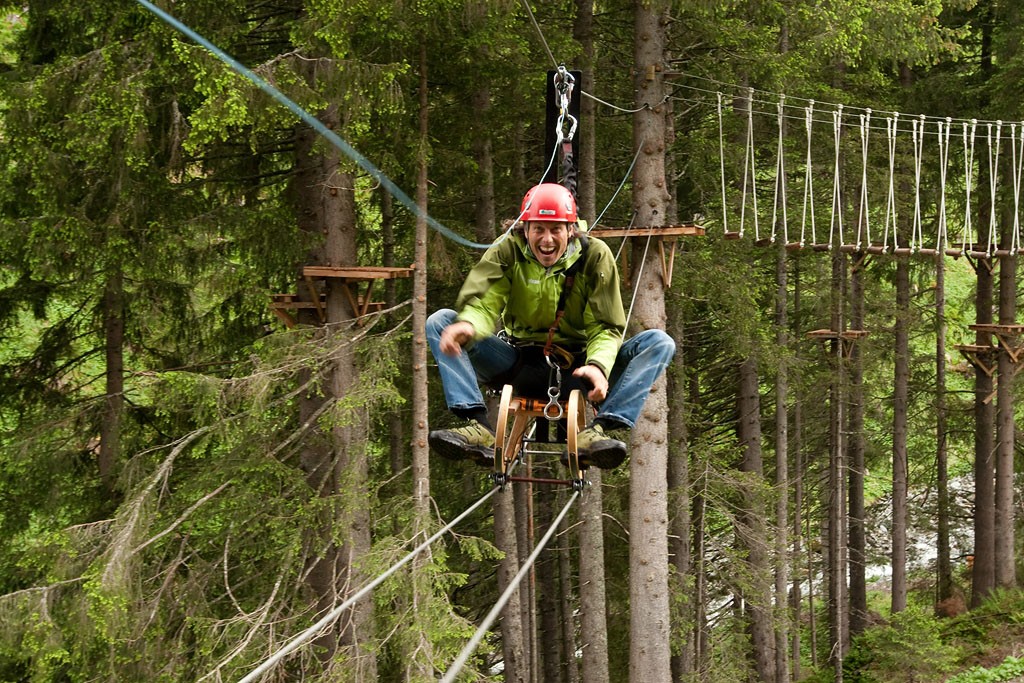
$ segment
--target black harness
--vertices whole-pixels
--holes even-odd
[[[546,342],[542,345],[535,342],[526,342],[512,338],[503,333],[498,335],[517,350],[517,359],[514,365],[507,371],[489,382],[492,387],[499,388],[505,384],[512,384],[520,394],[537,397],[547,394],[552,413],[545,415],[552,419],[559,419],[561,407],[558,402],[563,392],[582,387],[582,383],[575,379],[562,388],[562,370],[572,370],[585,364],[586,350],[575,352],[554,343],[554,337],[564,316],[568,296],[575,284],[576,277],[585,264],[588,253],[589,241],[586,236],[579,236],[581,248],[580,256],[564,272],[564,278],[553,322],[549,329]],[[546,382],[542,371],[548,369]]]

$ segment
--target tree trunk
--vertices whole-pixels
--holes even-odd
[[[946,383],[946,334],[945,299],[945,256],[940,252],[936,259],[935,304],[936,356],[935,408],[936,432],[937,533],[937,601],[943,601],[953,596],[953,582],[950,552],[950,500],[948,475]]]
[[[905,257],[896,257],[896,317],[895,322],[893,426],[891,560],[892,568],[891,611],[895,613],[904,610],[907,605],[907,488],[908,484],[907,439],[909,376],[909,327],[910,303],[909,260]]]
[[[681,348],[667,371],[668,398],[671,406],[668,415],[669,449],[668,478],[670,501],[670,557],[674,569],[672,587],[673,593],[685,597],[676,600],[672,631],[680,642],[671,661],[673,681],[681,681],[692,674],[695,666],[693,633],[693,599],[686,587],[689,579],[692,575],[690,493],[688,409],[686,397],[687,381],[685,365],[686,349]],[[681,347],[685,338],[685,326],[681,311],[681,296],[669,293],[674,304],[668,308],[668,331]]]
[[[1015,363],[1005,348],[1000,347],[998,358],[997,412],[996,423],[994,546],[994,578],[996,587],[1011,588],[1016,587],[1015,566],[1014,466],[1015,437],[1013,392],[1014,386]],[[999,324],[1004,325],[1016,325],[1016,255],[1001,257],[999,267]],[[1004,250],[1010,248],[1013,226],[1012,221],[1002,216],[1003,231],[1002,242]]]
[[[504,679],[506,683],[527,683],[531,682],[530,665],[525,647],[525,639],[522,606],[524,592],[522,588],[512,594],[504,610],[500,621],[502,650],[504,670]],[[519,559],[516,518],[514,499],[512,490],[507,489],[496,494],[494,500],[494,524],[495,544],[504,554],[498,565],[498,591],[503,594],[519,570]]]
[[[632,437],[630,469],[630,681],[669,681],[671,676],[670,623],[668,584],[667,440],[665,382],[662,376],[654,385]],[[634,6],[634,54],[637,111],[634,115],[634,147],[640,150],[634,174],[634,207],[637,227],[664,226],[666,205],[670,198],[666,188],[663,61],[666,41],[664,29],[670,3],[666,0],[637,0]],[[635,283],[642,295],[638,297],[634,313],[636,325],[642,329],[665,328],[665,300],[656,250],[636,257],[633,270],[639,274]]]
[[[538,680],[538,661],[536,615],[536,587],[535,570],[531,570],[530,580],[521,586],[519,599],[523,655],[522,664],[524,677],[528,680]],[[534,528],[533,493],[532,484],[527,484],[514,487],[513,495],[515,520],[523,520],[515,525],[514,533],[518,551],[518,557],[527,558],[533,549],[535,537]],[[529,458],[525,464],[527,468],[526,477],[532,476],[532,463]],[[518,563],[510,571],[517,571]],[[512,614],[510,606],[505,613]]]
[[[910,362],[909,337],[910,297],[909,261],[906,256],[896,257],[895,287],[896,291],[896,309],[894,325],[894,372],[892,477],[891,568],[892,575],[891,610],[894,614],[906,608],[907,588],[906,548],[907,544],[907,489],[908,485],[907,438]],[[909,66],[902,62],[899,66],[900,82],[904,88],[909,88],[914,80]],[[906,220],[902,220],[904,235],[911,232]]]
[[[706,510],[705,495],[702,488],[695,491],[693,498],[693,530],[692,528],[694,567],[694,601],[693,632],[695,669],[698,673],[700,682],[709,680],[710,657],[708,640],[706,607],[707,603],[707,578],[705,570],[705,514]],[[706,475],[701,483],[706,487]]]
[[[356,417],[331,428],[329,443],[306,446],[299,460],[311,489],[321,496],[339,501],[330,507],[310,546],[324,549],[321,555],[309,559],[307,582],[320,612],[327,611],[364,583],[357,563],[370,549],[368,466],[365,429],[366,419]],[[341,170],[341,153],[330,147],[321,154],[313,155],[314,132],[303,128],[297,136],[295,189],[304,229],[324,237],[322,245],[313,256],[315,263],[326,265],[353,265],[356,259],[356,219],[353,174]],[[345,667],[361,680],[373,680],[376,676],[376,658],[361,646],[370,639],[373,614],[372,596],[367,595],[338,621],[338,634],[327,633],[316,641],[322,664],[328,664],[339,649],[345,653]],[[325,330],[322,339],[339,347],[329,367],[325,368],[327,399],[338,401],[360,380],[353,348],[337,339],[338,333]],[[334,282],[326,286],[326,322],[334,329],[354,315],[344,290]],[[327,127],[337,130],[341,124],[338,108],[331,104],[320,118]],[[307,397],[299,413],[305,415],[322,403],[320,397]]]
[[[579,530],[579,541],[580,645],[582,652],[582,680],[588,683],[609,683],[608,654],[608,635],[607,631],[604,559],[603,512],[603,496],[600,470],[592,467],[588,474],[590,485],[580,501],[581,524]]]
[[[994,446],[995,414],[991,399],[994,386],[992,377],[983,372],[975,372],[975,444],[974,547],[972,573],[971,607],[977,607],[995,587],[995,529]],[[993,323],[993,260],[984,259],[976,263],[976,324],[989,324]],[[991,3],[981,3],[982,19],[980,23],[982,32],[980,66],[983,81],[990,80],[994,71],[992,56],[993,27]],[[992,212],[996,209],[988,201],[990,186],[983,186],[982,178],[991,183],[995,179],[979,173],[979,243],[989,244]],[[989,346],[993,341],[990,333],[977,331],[975,344]]]
[[[486,244],[494,240],[496,232],[493,157],[491,130],[489,119],[491,96],[490,90],[484,79],[473,91],[472,99],[473,110],[477,115],[472,119],[476,128],[472,143],[473,155],[477,165],[476,182],[477,195],[475,207],[475,218],[474,222],[476,241]]]
[[[849,600],[850,604],[849,629],[853,635],[863,632],[867,625],[867,589],[865,565],[866,553],[864,482],[865,472],[864,397],[863,377],[864,373],[863,354],[859,344],[854,343],[851,350],[850,365],[850,384],[848,453],[850,461],[848,487],[849,511]],[[864,307],[863,269],[864,253],[854,256],[858,261],[851,270],[850,289],[851,329],[863,331],[865,322]]]
[[[589,97],[581,97],[580,102],[579,151],[577,162],[579,167],[579,181],[577,189],[578,214],[586,220],[592,222],[597,218],[596,203],[596,176],[595,172],[596,154],[596,126],[593,122],[597,104]],[[593,31],[594,0],[576,0],[576,16],[574,26],[574,37],[580,43],[581,53],[579,61],[582,81],[577,87],[588,92],[595,92],[595,76],[594,63],[596,59]]]
[[[104,343],[105,353],[105,392],[100,430],[100,439],[98,453],[98,469],[102,486],[109,498],[115,491],[116,485],[115,469],[120,456],[121,428],[124,405],[124,295],[122,271],[117,267],[108,277],[103,296]]]
[[[993,390],[993,378],[986,373],[977,371],[975,375],[975,396],[974,400],[975,438],[974,546],[972,576],[971,606],[976,608],[995,587],[995,535],[994,436],[995,422],[994,407],[990,400]],[[977,263],[976,308],[976,323],[980,324],[992,324],[993,281],[991,260],[982,260]],[[976,345],[990,346],[992,342],[991,333],[978,331],[975,340]]]
[[[410,441],[402,411],[389,411],[388,419],[388,443],[391,472],[396,474],[406,467]],[[396,266],[394,227],[394,213],[392,197],[382,187],[379,194],[381,218],[382,248],[382,266],[391,267]],[[396,278],[384,280],[384,300],[386,308],[393,308],[397,303]],[[426,278],[426,258],[424,254],[421,265],[418,253],[415,257],[417,270]],[[421,418],[426,423],[426,415],[420,416],[414,405],[412,422],[415,426]],[[419,273],[414,273],[414,290],[416,286],[415,279]],[[411,443],[415,443],[414,437]]]
[[[535,564],[537,585],[537,609],[539,613],[539,646],[541,681],[555,683],[563,683],[561,664],[563,658],[562,631],[559,615],[560,595],[557,573],[557,555],[550,547],[539,556]],[[538,534],[541,538],[547,532],[555,515],[554,506],[554,491],[549,487],[539,488],[537,511],[539,521]]]
[[[569,528],[567,519],[562,519],[558,533],[559,542],[557,548],[560,595],[559,605],[561,632],[560,639],[563,645],[561,662],[562,678],[566,683],[580,683],[580,674],[577,661],[578,644],[576,634],[576,621],[574,615],[577,607],[580,603],[574,586]],[[567,503],[567,497],[561,494],[557,499],[559,509]]]
[[[790,621],[794,625],[790,650],[792,659],[791,676],[793,681],[801,680],[800,654],[801,650],[801,622],[802,600],[801,581],[797,566],[802,553],[804,480],[803,437],[803,420],[801,395],[798,394],[793,406],[793,424],[792,453],[793,471],[791,479],[793,483],[793,512],[792,529],[793,545],[791,557],[794,570],[790,593]],[[801,302],[801,261],[798,256],[794,261],[794,281],[793,294],[794,330],[802,330]],[[800,356],[795,354],[794,364],[795,368],[800,368]],[[799,349],[794,349],[795,353],[799,355]]]
[[[417,216],[415,226],[415,256],[413,278],[412,325],[413,335],[412,362],[412,433],[411,464],[413,488],[414,536],[417,540],[429,537],[431,523],[429,453],[427,437],[429,427],[427,357],[425,330],[427,314],[427,237],[428,186],[429,112],[426,42],[422,37],[420,44],[419,95],[419,144],[416,198],[421,214]],[[406,659],[407,680],[428,680],[434,677],[432,644],[425,629],[418,629],[418,640]],[[413,563],[413,610],[419,620],[419,605],[432,599],[430,572],[427,568],[430,559],[427,554],[420,554]]]
[[[760,490],[763,483],[763,454],[761,442],[760,401],[757,365],[752,357],[740,364],[737,401],[738,415],[737,434],[743,454],[739,471],[752,475],[742,485],[737,531],[747,563],[747,586],[743,591],[743,599],[751,635],[752,656],[758,681],[769,683],[775,682],[775,637],[773,632],[768,552],[769,544],[765,522],[767,510]]]
[[[331,431],[331,462],[319,462],[309,470],[314,478],[332,468],[330,474],[325,477],[321,495],[341,496],[346,502],[336,506],[334,517],[321,530],[322,539],[339,539],[333,576],[320,597],[324,608],[328,609],[366,583],[358,562],[368,554],[371,547],[369,461],[365,448],[367,415],[359,415],[333,427]],[[327,234],[325,249],[328,265],[355,264],[356,248],[355,178],[353,174],[338,171],[340,158],[328,153],[323,169],[323,181],[331,189],[321,193]],[[363,646],[372,637],[373,599],[368,594],[354,606],[349,619],[343,618],[339,642],[349,658],[344,667],[358,674],[357,679],[372,680],[376,678],[375,656]],[[342,343],[329,370],[329,395],[337,402],[341,402],[353,386],[358,386],[360,380],[356,355],[350,344]],[[326,305],[326,324],[341,328],[337,324],[353,317],[348,297],[340,287],[332,282],[328,289]]]
[[[832,368],[834,375],[830,392],[830,422],[829,495],[827,532],[828,570],[828,608],[831,645],[830,653],[834,682],[841,683],[843,678],[842,663],[845,652],[845,635],[847,626],[845,545],[843,532],[845,492],[844,480],[845,466],[844,462],[845,446],[844,422],[845,378],[845,360],[843,356],[843,339],[837,338],[831,341]],[[832,256],[832,293],[831,330],[840,333],[845,329],[843,296],[846,264],[844,256],[837,248]]]
[[[787,317],[788,291],[787,269],[788,257],[784,240],[779,240],[776,250],[776,286],[775,309],[776,343],[779,354],[779,362],[776,372],[775,403],[775,474],[776,498],[775,523],[775,611],[778,616],[775,632],[775,680],[781,683],[789,682],[789,621],[788,616],[789,550],[788,529],[789,483],[788,472],[789,468],[788,373],[789,334]]]

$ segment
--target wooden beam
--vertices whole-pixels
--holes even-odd
[[[612,237],[645,238],[650,236],[661,237],[696,236],[702,236],[706,233],[704,227],[692,223],[663,226],[617,228],[595,227],[591,228],[586,234],[600,238]]]

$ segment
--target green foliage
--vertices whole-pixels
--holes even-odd
[[[1024,675],[1024,659],[1016,657],[1009,656],[999,664],[992,668],[974,667],[946,680],[946,683],[996,683],[1018,679]]]
[[[844,680],[869,682],[876,681],[942,681],[953,682],[1013,680],[1024,672],[1024,661],[1006,652],[1015,650],[1024,635],[1024,618],[1021,611],[1022,592],[1018,590],[996,590],[976,609],[950,619],[940,619],[931,614],[931,589],[910,597],[910,608],[890,618],[890,622],[873,626],[856,638],[844,661]],[[978,665],[978,661],[985,662],[1003,661],[998,666]],[[826,680],[830,672],[821,670],[821,680]],[[957,675],[950,677],[950,672],[961,670]]]
[[[387,317],[349,327],[278,329],[266,308],[267,294],[294,289],[296,271],[323,236],[298,230],[315,207],[296,205],[296,117],[211,56],[131,3],[56,1],[0,4],[0,405],[0,679],[26,681],[237,679],[316,617],[307,578],[313,561],[350,537],[342,521],[355,510],[369,510],[372,543],[356,567],[371,576],[404,555],[417,527],[403,453],[388,452],[393,424],[409,427],[408,355],[419,334]],[[805,250],[787,260],[791,296],[799,287],[801,305],[790,310],[790,347],[774,345],[774,252],[720,239],[719,151],[733,180],[745,164],[743,121],[727,119],[722,143],[714,111],[688,98],[713,84],[736,83],[856,106],[1019,118],[1019,15],[1000,2],[998,17],[979,17],[973,2],[846,0],[842,2],[676,3],[669,27],[676,130],[674,193],[681,217],[703,212],[709,234],[677,255],[674,305],[686,321],[685,355],[691,491],[704,504],[704,528],[710,681],[750,678],[748,620],[732,601],[760,585],[736,541],[737,520],[751,501],[771,507],[771,474],[735,473],[735,369],[740,358],[758,359],[763,416],[769,416],[776,368],[789,368],[793,401],[800,401],[805,523],[813,538],[824,515],[829,385],[837,373],[806,331],[828,326],[835,296],[828,259]],[[268,5],[241,0],[176,0],[172,11],[316,115],[337,105],[343,135],[406,189],[415,186],[419,49],[425,46],[428,72],[430,212],[469,235],[480,190],[493,190],[498,219],[514,214],[523,190],[543,172],[545,53],[519,2],[321,0]],[[418,563],[375,590],[376,622],[366,642],[387,681],[406,677],[410,653],[429,641],[433,666],[445,668],[495,594],[492,521],[481,514]],[[1021,607],[1005,596],[944,628],[915,607],[858,640],[848,662],[850,680],[899,680],[899,676],[939,677],[962,652],[980,657],[993,641],[1016,638]],[[864,342],[869,512],[886,510],[891,479],[892,261],[881,256],[864,270],[869,336]],[[926,530],[933,520],[931,384],[934,370],[931,264],[915,263],[912,275],[912,488],[921,497],[912,524]],[[614,675],[624,680],[629,656],[629,469],[604,476],[610,653]],[[124,279],[124,408],[114,491],[99,481],[96,465],[105,394],[104,285],[118,277]],[[595,16],[596,68],[588,93],[627,107],[633,98],[630,3],[612,0]],[[401,208],[386,217],[374,179],[356,176],[355,262],[412,261],[412,216]],[[634,154],[630,117],[599,109],[595,117],[598,207],[617,190]],[[334,432],[359,429],[351,455],[369,460],[371,478],[317,495],[300,465],[309,451],[330,452]],[[971,472],[969,367],[951,377],[949,447],[954,475]],[[430,491],[439,519],[453,518],[489,486],[456,467],[433,467]],[[430,306],[448,305],[461,274],[476,256],[431,234]],[[946,270],[949,345],[963,341],[973,316],[974,273],[960,260]],[[576,66],[572,2],[546,2],[534,10],[557,60]],[[980,80],[981,27],[992,25],[1000,72],[989,86]],[[758,116],[758,183],[769,183],[774,131]],[[361,372],[336,401],[329,373],[339,358],[352,359]],[[315,678],[312,649],[285,665],[296,678]],[[924,169],[926,225],[935,219],[935,168]],[[603,222],[629,224],[628,184]],[[493,187],[485,187],[479,143],[492,141]],[[730,225],[735,230],[743,191],[726,187]],[[949,215],[962,213],[962,178],[950,182]],[[687,605],[694,577],[679,580],[672,601]],[[818,206],[829,204],[831,176],[818,173]],[[801,162],[804,139],[792,134],[785,150]],[[860,154],[853,133],[840,142],[846,159]],[[907,89],[895,73],[905,63],[918,81]],[[693,630],[685,620],[672,634],[678,646]],[[830,149],[829,130],[818,128],[813,145]],[[307,424],[299,405],[324,408]]]
[[[905,610],[893,615],[887,625],[872,628],[856,638],[844,662],[844,679],[861,683],[912,681],[936,681],[953,669],[958,653],[956,648],[944,643],[941,634],[941,624],[924,609],[911,606]]]

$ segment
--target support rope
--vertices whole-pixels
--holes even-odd
[[[183,23],[154,5],[148,0],[135,0],[141,5],[166,23],[206,49],[231,68],[288,109],[375,179],[390,194],[417,217],[426,221],[429,226],[449,239],[465,246],[478,249],[486,249],[501,241],[504,235],[493,243],[478,243],[468,240],[442,224],[429,215],[384,173],[349,144],[315,117],[282,93],[269,83]]]
[[[742,187],[740,223],[739,234],[741,238],[744,236],[748,181],[749,177],[751,191],[755,240],[759,239],[758,211],[757,204],[755,158],[753,132],[753,89],[751,88],[747,103],[747,118],[746,141],[744,155],[744,175]]]
[[[522,0],[522,3],[539,37],[543,47],[552,63],[556,69],[559,65],[558,61],[555,58],[535,17],[529,4],[528,0]]]
[[[890,223],[892,228],[893,250],[899,248],[899,243],[897,225],[897,207],[895,201],[894,178],[895,168],[896,134],[898,127],[899,112],[895,112],[892,116],[886,118],[888,160],[888,190],[885,217],[885,228],[883,242],[883,251],[889,251],[889,245]]]
[[[838,231],[838,243],[840,248],[844,245],[841,194],[841,151],[842,117],[843,105],[839,104],[833,113],[834,167],[833,200],[831,209],[830,230],[828,244],[830,251],[834,245],[834,236]]]
[[[806,246],[806,229],[809,210],[812,245],[816,243],[815,215],[814,210],[813,181],[812,136],[814,103],[813,99],[804,110],[805,114],[806,146],[805,175],[800,246]]]
[[[940,256],[944,253],[944,249],[948,244],[948,229],[946,211],[946,183],[947,177],[948,155],[950,144],[951,119],[947,118],[945,122],[937,121],[938,135],[939,165],[940,183],[940,195],[938,211],[938,224],[936,250]]]
[[[972,195],[975,161],[975,141],[977,125],[977,120],[971,120],[969,129],[965,121],[962,126],[964,153],[965,190],[965,204],[964,225],[962,239],[962,249],[965,254],[976,244],[977,239],[973,232],[972,217]]]
[[[717,95],[717,118],[719,138],[720,181],[721,189],[722,221],[723,229],[723,233],[728,234],[728,208],[726,195],[724,137],[723,126],[722,103],[722,94],[720,91]]]
[[[595,228],[599,224],[604,215],[615,200],[631,175],[644,145],[640,144],[627,171],[615,191],[594,223]]]
[[[990,200],[989,231],[986,249],[986,256],[991,257],[997,241],[996,201],[998,177],[998,165],[1000,153],[1000,147],[1002,120],[995,122],[995,140],[993,145],[992,132],[993,127],[992,123],[987,123],[988,159],[990,182]]]
[[[640,282],[646,261],[649,248],[652,239],[652,235],[648,233],[643,256],[640,263],[640,267],[634,279],[632,296],[629,309],[626,316],[626,325],[628,329],[629,320],[631,320],[632,311],[636,300]]]
[[[1020,147],[1018,151],[1018,143],[1017,124],[1013,123],[1011,127],[1011,144],[1013,151],[1013,163],[1012,176],[1014,209],[1013,232],[1011,239],[1010,254],[1014,255],[1018,252],[1019,244],[1020,218],[1019,213],[1020,205],[1021,183],[1022,165],[1024,165],[1024,124],[1021,125],[1019,141]]]
[[[783,229],[783,244],[789,244],[788,229],[788,218],[786,188],[786,174],[784,140],[785,124],[783,114],[784,109],[785,95],[781,95],[777,107],[777,117],[778,131],[776,177],[775,181],[771,235],[771,243],[775,243],[777,236],[778,215],[781,200],[782,225]]]
[[[370,582],[340,605],[329,612],[317,622],[296,636],[251,672],[239,681],[239,683],[251,683],[275,666],[286,656],[318,635],[329,626],[344,612],[414,558],[421,552],[467,517],[500,489],[496,486],[471,506],[375,579]]]
[[[440,683],[453,683],[465,664],[484,638],[524,578],[529,572],[540,553],[550,540],[573,504],[580,495],[580,491],[574,491],[571,497],[557,517],[552,522],[547,532],[540,540],[509,585],[484,619],[477,630],[443,677]]]
[[[870,215],[868,185],[868,171],[870,124],[872,109],[867,109],[865,113],[859,115],[862,164],[861,187],[859,211],[856,238],[856,248],[859,252],[865,243],[870,246],[872,242],[870,228]]]
[[[913,119],[912,124],[912,138],[914,158],[914,168],[915,186],[914,209],[910,246],[911,253],[918,251],[923,245],[923,219],[921,205],[921,169],[923,150],[924,117],[922,114],[920,119]]]

